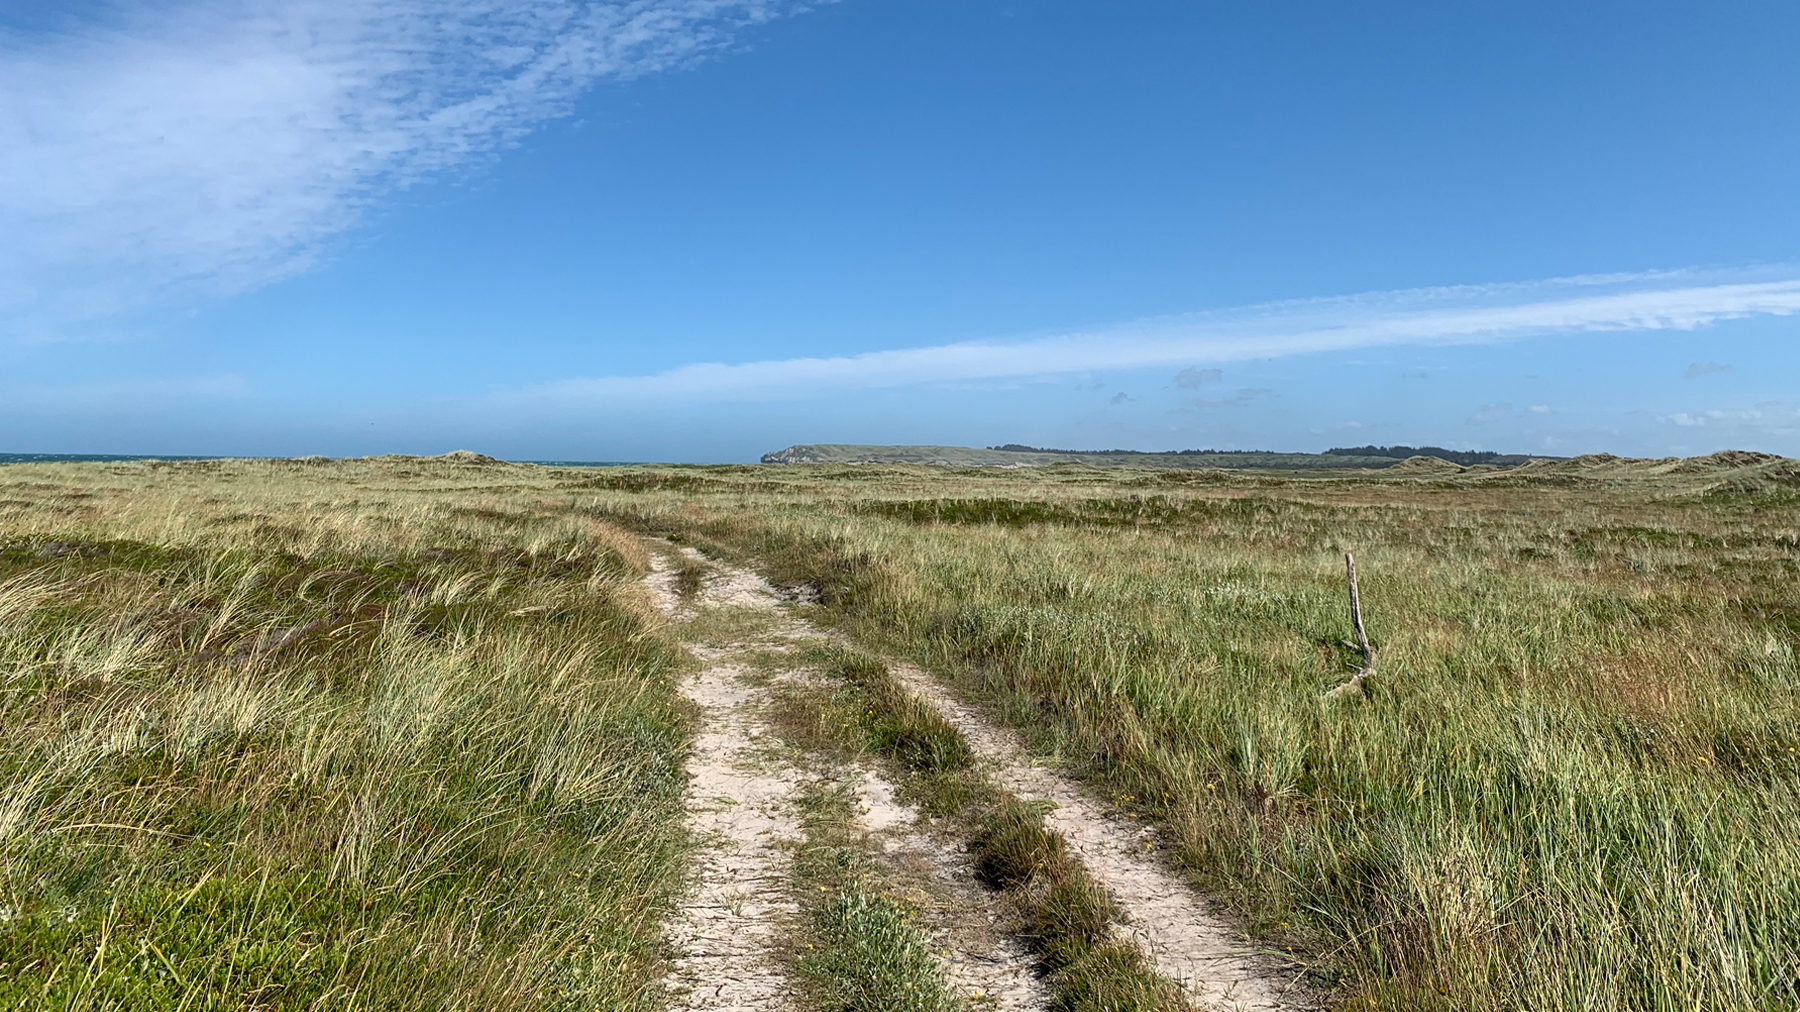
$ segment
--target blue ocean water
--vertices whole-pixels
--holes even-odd
[[[36,453],[0,453],[0,463],[93,461],[98,462],[149,460],[202,460],[225,459],[252,459],[215,456],[193,455],[135,455],[113,454],[58,454]]]
[[[242,459],[272,459],[276,458],[243,457],[216,455],[180,455],[170,454],[148,455],[110,454],[0,453],[0,464],[35,462],[107,462],[157,460],[179,461]],[[573,467],[597,467],[626,466],[643,462],[615,461],[532,460],[515,462],[550,466]]]

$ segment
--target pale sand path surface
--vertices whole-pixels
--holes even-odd
[[[692,830],[707,843],[695,863],[696,886],[667,934],[678,953],[671,976],[671,1009],[698,1011],[789,1008],[792,990],[773,950],[784,921],[797,911],[789,893],[790,845],[802,837],[788,800],[799,782],[797,770],[768,758],[754,712],[761,693],[743,683],[735,665],[710,665],[681,689],[700,709],[705,728],[694,739],[686,801]]]
[[[802,621],[775,613],[766,639],[715,647],[689,647],[706,666],[680,689],[700,710],[702,722],[688,765],[687,807],[692,830],[706,843],[695,863],[696,885],[667,931],[676,953],[670,977],[670,1009],[685,1012],[794,1008],[794,993],[774,945],[798,908],[791,898],[791,846],[803,838],[790,801],[804,776],[781,760],[763,713],[768,701],[767,685],[810,680],[808,671],[783,671],[757,685],[730,657],[742,650],[780,650],[783,642],[823,635]],[[976,882],[965,851],[931,834],[914,807],[896,799],[892,785],[870,770],[840,771],[855,784],[861,829],[877,839],[884,864],[921,882],[933,948],[943,953],[946,981],[976,1009],[1018,1012],[1045,1008],[1048,999],[1025,944],[995,928],[994,897]],[[779,595],[760,575],[714,566],[692,606],[675,591],[676,570],[662,555],[653,555],[655,568],[645,581],[659,610],[671,618],[691,617],[698,608],[725,606],[778,612]],[[681,549],[692,559],[702,558],[693,549]]]
[[[700,672],[680,685],[681,692],[698,708],[702,723],[687,764],[686,806],[691,830],[705,843],[695,862],[695,884],[666,933],[677,954],[669,977],[669,1008],[678,1012],[728,1012],[794,1009],[793,991],[775,947],[786,920],[798,912],[790,893],[791,845],[803,838],[789,800],[800,781],[798,771],[776,759],[759,712],[766,692],[742,679],[743,668],[696,651],[705,663]],[[674,588],[675,570],[655,555],[656,569],[646,580],[658,609],[672,618],[687,611]]]

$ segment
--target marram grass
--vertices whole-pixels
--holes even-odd
[[[432,481],[467,485],[483,471],[242,463],[227,466],[0,468],[0,1008],[26,1010],[309,1009],[619,1010],[660,1008],[660,919],[682,876],[682,720],[668,681],[678,655],[647,630],[633,586],[645,562],[633,539],[567,507],[506,492],[423,490]]]
[[[1311,963],[1340,1006],[1501,1010],[1778,1010],[1800,1006],[1800,497],[1779,463],[1581,461],[1492,475],[1360,480],[1058,468],[1011,472],[871,466],[605,470],[456,466],[415,461],[13,465],[0,469],[0,1009],[633,1009],[659,1003],[659,920],[682,877],[680,714],[667,680],[679,658],[640,621],[633,582],[646,560],[606,519],[679,537],[820,590],[824,618],[873,645],[927,663],[1164,830],[1196,882],[1232,904],[1264,941]],[[1355,550],[1377,670],[1366,696],[1325,704],[1319,697],[1350,673],[1341,564]]]
[[[1773,1010],[1800,1007],[1800,517],[1790,473],[1738,475],[1731,462],[1582,462],[1488,480],[1306,480],[1057,469],[1008,473],[898,468],[766,468],[753,482],[722,471],[708,490],[654,490],[606,496],[619,519],[757,561],[779,578],[818,586],[830,621],[879,648],[910,655],[958,681],[1075,770],[1162,826],[1197,883],[1232,903],[1266,943],[1308,961],[1345,1007],[1523,1010]],[[1341,565],[1353,549],[1378,666],[1366,695],[1327,703],[1321,696],[1353,671]]]

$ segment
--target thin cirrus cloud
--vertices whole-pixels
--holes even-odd
[[[1732,319],[1800,314],[1800,270],[1785,268],[1725,275],[1694,270],[1566,278],[1535,282],[1411,290],[1294,301],[1152,319],[1062,335],[1010,341],[970,342],[841,356],[687,365],[651,375],[571,379],[500,396],[511,401],[608,404],[681,397],[762,400],[826,395],[838,391],[937,383],[1021,379],[1116,370],[1185,366],[1176,381],[1184,387],[1214,378],[1215,372],[1194,365],[1385,346],[1463,344],[1506,341],[1544,335],[1691,329]]]
[[[684,65],[728,42],[734,30],[792,10],[792,0],[191,0],[173,5],[148,6],[47,32],[0,31],[0,235],[0,325],[17,337],[64,337],[79,324],[190,292],[215,295],[244,291],[308,269],[384,195],[501,150],[547,119],[566,114],[579,94],[598,80],[634,77]]]
[[[1705,427],[1735,429],[1760,435],[1789,435],[1800,434],[1800,405],[1780,402],[1766,402],[1749,409],[1715,410],[1676,413],[1665,417],[1669,421],[1681,427]]]
[[[1683,370],[1682,374],[1685,379],[1692,380],[1707,375],[1729,371],[1731,365],[1708,361],[1698,361],[1692,363]]]

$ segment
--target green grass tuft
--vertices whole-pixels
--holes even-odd
[[[852,883],[815,909],[811,920],[816,947],[801,957],[800,967],[813,983],[821,1012],[955,1012],[963,1007],[944,982],[942,972],[917,924],[897,901],[871,892],[860,883]]]

